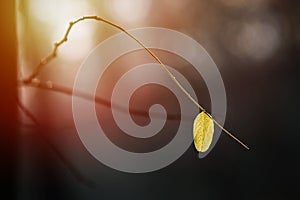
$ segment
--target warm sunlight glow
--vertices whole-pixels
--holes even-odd
[[[151,5],[151,1],[149,0],[129,0],[131,1],[125,0],[107,0],[106,2],[106,6],[107,6],[109,11],[111,11],[111,15],[115,18],[113,19],[122,22],[133,23],[141,21],[148,15]]]
[[[91,6],[85,1],[81,0],[74,1],[70,0],[30,0],[29,5],[29,9],[31,14],[37,19],[43,23],[47,26],[52,28],[49,39],[53,43],[61,39],[64,35],[70,21],[70,20],[74,20],[84,15],[89,14],[92,12]],[[90,51],[92,46],[93,26],[88,23],[83,23],[78,27],[74,27],[74,30],[70,33],[69,43],[64,46],[60,51],[61,57],[65,59],[79,59],[83,57]]]

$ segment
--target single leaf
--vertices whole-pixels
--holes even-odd
[[[212,141],[214,130],[214,123],[211,117],[210,117],[204,112],[200,112],[202,113],[198,114],[194,121],[193,130],[194,139],[194,143],[195,147],[198,152],[203,152],[207,151]]]

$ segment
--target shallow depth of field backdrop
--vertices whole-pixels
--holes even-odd
[[[70,21],[85,15],[98,15],[121,25],[126,29],[145,27],[162,27],[176,30],[186,34],[198,41],[208,52],[216,63],[224,81],[227,97],[227,114],[225,126],[250,146],[251,150],[247,151],[226,135],[222,134],[216,146],[206,158],[200,160],[193,146],[178,160],[166,168],[146,174],[128,174],[108,168],[90,156],[78,138],[73,123],[71,101],[71,96],[30,87],[20,87],[19,92],[20,98],[26,107],[34,114],[41,124],[42,130],[32,127],[29,119],[20,113],[22,124],[19,128],[22,138],[19,144],[18,163],[18,186],[16,190],[19,199],[169,199],[173,198],[184,199],[188,198],[207,199],[272,199],[278,197],[287,198],[295,192],[296,186],[289,181],[297,175],[295,163],[299,158],[297,145],[300,138],[298,125],[299,91],[297,87],[299,72],[300,18],[299,1],[261,0],[201,0],[90,0],[17,0],[17,29],[19,45],[19,76],[28,76],[38,64],[52,49],[54,43],[62,38]],[[77,70],[91,50],[101,41],[119,32],[103,23],[88,21],[79,24],[72,30],[69,41],[59,49],[58,57],[41,72],[38,79],[72,88]],[[188,73],[189,64],[175,55],[160,51],[155,51],[168,65],[177,67],[190,76],[186,78],[197,84],[201,103],[206,107],[210,106],[209,95],[202,79],[197,79]],[[113,75],[116,69],[153,60],[143,50],[122,57],[114,63]],[[97,90],[97,94],[105,96],[105,89]],[[137,147],[144,151],[149,147]],[[155,95],[155,90],[148,95]],[[157,146],[162,145],[156,140]],[[107,81],[111,80],[108,74]]]

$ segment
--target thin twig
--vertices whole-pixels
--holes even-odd
[[[52,150],[58,157],[67,168],[74,176],[78,181],[90,187],[94,187],[94,182],[85,178],[76,168],[72,163],[72,162],[67,159],[56,147],[47,137],[42,134],[38,134],[44,141]],[[33,114],[27,109],[25,105],[24,106],[18,97],[16,100],[18,106],[25,115],[39,128],[41,128],[41,125]]]
[[[114,27],[128,34],[126,30],[119,26],[109,21],[104,19],[97,16],[84,16],[74,21],[69,23],[69,26],[65,34],[61,40],[55,43],[54,42],[54,47],[52,51],[49,55],[42,59],[37,67],[33,73],[27,78],[23,80],[24,82],[28,83],[38,76],[44,67],[55,58],[57,57],[58,48],[62,45],[68,41],[68,38],[71,31],[74,25],[78,24],[80,22],[87,20],[92,20],[101,21]]]
[[[28,78],[24,80],[25,84],[26,82],[28,83],[32,81],[41,71],[45,65],[46,65],[57,56],[57,52],[59,47],[64,43],[67,42],[70,32],[74,25],[82,21],[89,20],[94,20],[103,22],[116,28],[123,32],[135,41],[142,47],[159,63],[162,68],[173,81],[188,98],[202,111],[208,114],[209,117],[214,121],[216,125],[222,129],[223,131],[240,144],[244,147],[249,150],[249,147],[247,146],[241,141],[237,138],[231,133],[227,130],[219,123],[214,119],[214,117],[205,110],[187,91],[180,83],[175,77],[162,62],[156,55],[139,40],[120,26],[98,16],[85,16],[80,18],[73,22],[70,22],[69,26],[64,36],[60,41],[55,43],[54,46],[52,53],[42,60],[36,69]]]

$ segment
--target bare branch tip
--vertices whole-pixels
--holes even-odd
[[[42,65],[46,65],[47,64],[47,60],[46,59],[42,59],[40,63]]]
[[[58,46],[56,46],[54,50],[50,56],[49,55],[48,59],[45,59],[44,64],[45,65],[49,63],[51,61],[49,60],[53,60],[52,59],[57,57],[57,52]]]

